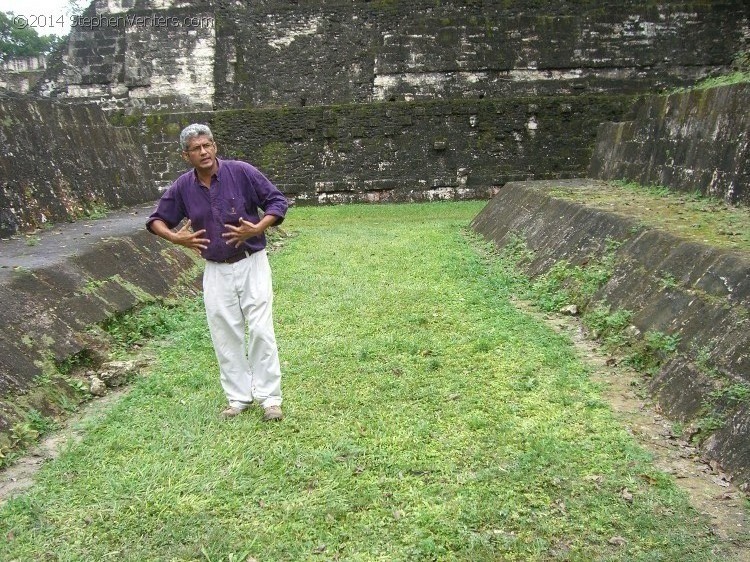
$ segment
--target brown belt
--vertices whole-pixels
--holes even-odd
[[[250,256],[250,252],[245,251],[241,253],[230,257],[223,260],[210,260],[214,262],[214,263],[231,264],[235,263]]]

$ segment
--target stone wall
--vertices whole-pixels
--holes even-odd
[[[295,106],[445,98],[487,98],[511,96],[644,91],[690,83],[709,73],[727,68],[750,34],[750,15],[744,0],[702,1],[565,2],[556,0],[513,2],[494,0],[456,2],[372,0],[265,1],[239,2],[225,0],[96,0],[73,28],[67,47],[61,52],[37,90],[45,96],[94,100],[108,108],[229,108],[286,105]]]
[[[650,96],[640,101],[622,122],[601,124],[598,133],[596,147],[589,169],[589,176],[605,179],[625,179],[646,185],[651,184],[663,185],[680,191],[695,192],[720,197],[729,203],[750,205],[750,108],[750,83],[673,94],[666,96]]]
[[[5,90],[13,93],[24,94],[29,92],[43,76],[46,68],[46,57],[43,55],[28,57],[18,57],[7,60],[0,65],[0,91]]]
[[[629,96],[580,96],[520,97],[501,100],[394,102],[334,106],[223,111],[202,113],[148,115],[141,120],[141,129],[146,136],[151,165],[167,172],[160,175],[160,186],[165,187],[186,167],[180,156],[177,140],[180,128],[194,121],[208,122],[215,134],[221,156],[242,158],[255,164],[291,198],[302,203],[319,203],[365,201],[407,201],[441,199],[486,198],[505,182],[518,179],[575,177],[582,174],[589,161],[597,125],[623,113],[630,102]]]
[[[215,22],[211,4],[201,0],[185,1],[140,1],[95,0],[83,14],[74,20],[67,44],[51,58],[48,73],[37,85],[35,92],[46,97],[94,101],[106,109],[119,107],[160,109],[180,107],[212,108],[214,93]]]
[[[750,21],[746,2],[621,2],[501,1],[437,2],[433,0],[361,2],[326,0],[314,2],[262,2],[227,11],[217,37],[216,106],[285,104],[290,105],[444,98],[473,98],[515,95],[643,91],[690,82],[716,68],[726,67],[744,40]]]
[[[100,108],[94,105],[67,105],[45,100],[34,100],[11,97],[0,97],[0,236],[5,237],[40,226],[47,222],[68,221],[105,208],[115,208],[155,199],[158,195],[142,147],[136,143],[130,131],[112,126]]]

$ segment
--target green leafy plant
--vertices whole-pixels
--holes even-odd
[[[616,250],[619,246],[618,242],[611,240],[607,240],[607,246],[601,258],[588,260],[584,265],[573,265],[565,260],[558,261],[546,272],[537,278],[531,286],[530,296],[539,303],[542,309],[550,311],[555,311],[568,304],[575,304],[580,308],[585,308],[594,295],[610,278],[614,270]]]
[[[631,343],[630,352],[626,358],[626,363],[640,371],[651,375],[655,374],[666,359],[677,351],[680,338],[678,334],[670,335],[657,331],[647,331],[642,338]]]
[[[591,331],[594,337],[603,341],[612,348],[616,349],[630,342],[630,338],[626,335],[625,330],[629,326],[633,315],[631,311],[624,309],[613,310],[609,307],[599,306],[586,311],[582,318],[583,322]]]

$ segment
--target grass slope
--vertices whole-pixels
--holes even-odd
[[[722,560],[706,520],[694,512],[669,477],[657,471],[626,430],[616,423],[568,341],[512,307],[506,297],[518,287],[467,233],[466,226],[481,207],[481,203],[440,203],[402,206],[357,206],[293,209],[284,227],[296,234],[273,257],[276,325],[283,365],[286,419],[280,424],[262,424],[258,408],[226,423],[216,417],[224,402],[200,303],[188,302],[183,311],[174,310],[174,328],[167,343],[156,347],[154,369],[102,418],[88,421],[85,438],[41,470],[38,483],[30,492],[7,502],[0,510],[0,560],[242,560],[251,555],[256,561],[597,560],[687,561]]]

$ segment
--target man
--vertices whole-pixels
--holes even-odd
[[[286,198],[262,173],[248,163],[217,158],[217,147],[208,126],[192,123],[179,134],[183,158],[193,166],[192,170],[180,176],[162,196],[155,211],[146,222],[148,230],[173,243],[198,251],[206,261],[203,279],[204,302],[211,336],[220,371],[220,380],[228,401],[228,406],[221,414],[224,419],[237,416],[257,400],[264,409],[264,421],[282,420],[281,374],[272,318],[272,292],[271,273],[265,249],[267,228],[283,221],[288,205]],[[173,230],[184,219],[188,219],[181,229]]]

